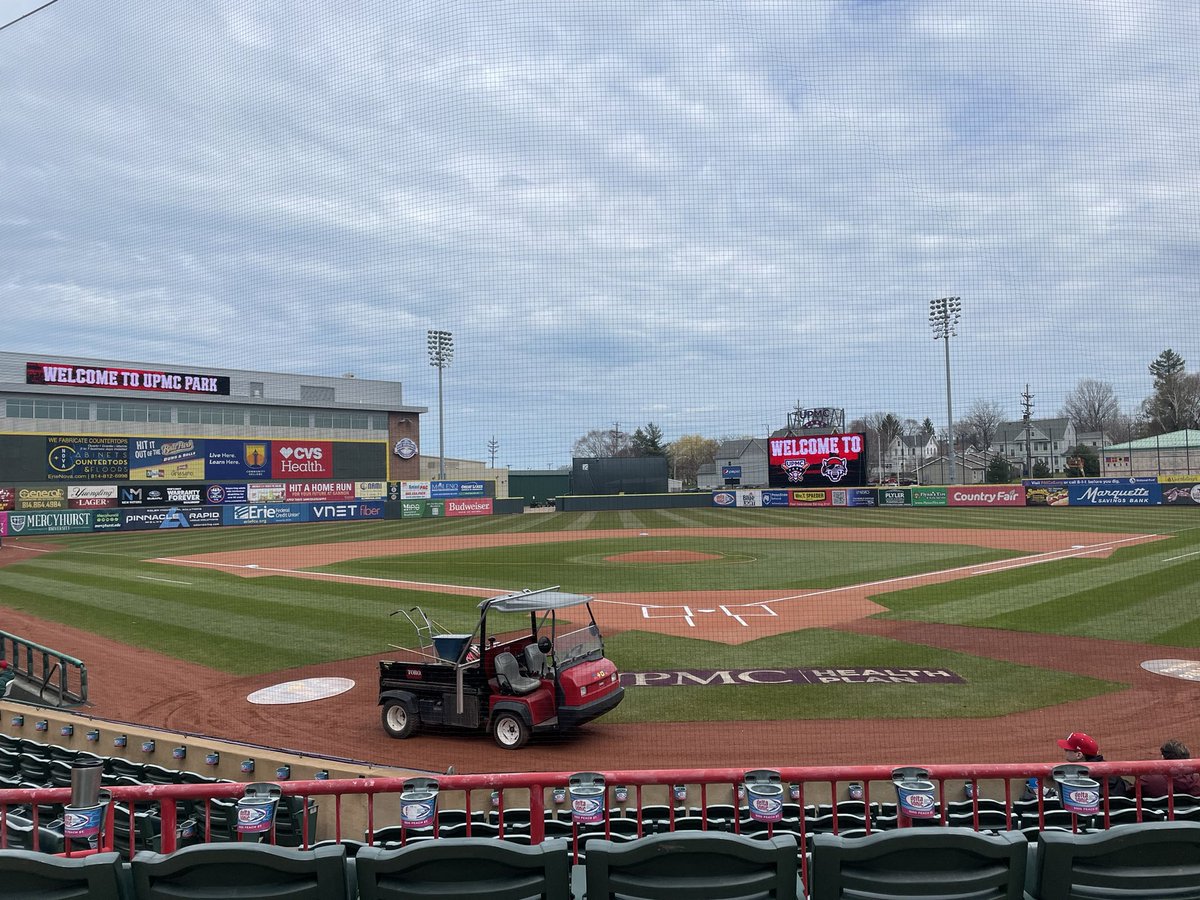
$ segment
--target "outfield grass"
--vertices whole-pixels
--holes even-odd
[[[239,549],[412,537],[620,529],[693,528],[695,536],[589,541],[363,560],[334,568],[389,577],[506,587],[539,587],[554,583],[585,592],[821,587],[860,582],[1000,558],[1010,554],[966,546],[973,529],[1036,529],[1170,534],[1171,539],[1124,549],[1107,558],[1065,560],[875,597],[894,618],[1200,646],[1200,607],[1191,596],[1200,575],[1200,519],[1187,509],[658,510],[240,528],[42,538],[65,549],[0,570],[0,628],[5,606],[239,675],[343,659],[352,678],[369,677],[360,657],[413,641],[408,624],[388,613],[419,604],[450,631],[468,631],[475,625],[477,599],[378,586],[323,582],[279,576],[244,579],[213,569],[186,568],[147,561],[155,558]],[[1120,685],[916,646],[829,631],[809,630],[731,646],[654,634],[628,633],[610,637],[610,655],[623,670],[779,666],[941,667],[955,670],[969,681],[964,685],[852,685],[633,689],[615,716],[616,721],[790,718],[994,715],[1112,691]],[[771,540],[773,528],[824,526],[865,528],[944,528],[962,530],[964,545],[800,542]],[[628,551],[671,548],[721,553],[724,560],[685,566],[615,565],[603,557]],[[762,539],[713,539],[703,529],[730,526],[762,529]]]

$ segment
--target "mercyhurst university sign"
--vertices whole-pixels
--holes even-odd
[[[659,687],[737,685],[870,683],[883,684],[905,683],[914,684],[962,684],[966,681],[956,673],[942,669],[874,668],[761,668],[740,670],[677,670],[662,672],[647,672],[621,673],[621,684],[625,687]]]

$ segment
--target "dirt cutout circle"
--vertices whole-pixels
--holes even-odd
[[[661,550],[638,551],[604,557],[604,562],[620,563],[649,564],[684,564],[702,562],[722,559],[724,555],[695,551],[665,549]]]

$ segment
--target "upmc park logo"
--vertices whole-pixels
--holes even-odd
[[[271,446],[272,478],[327,478],[333,475],[333,442],[272,441]]]

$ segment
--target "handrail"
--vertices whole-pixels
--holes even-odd
[[[38,697],[44,699],[44,691],[57,671],[58,676],[59,706],[74,706],[86,704],[88,699],[88,682],[86,665],[82,660],[11,633],[0,631],[0,659],[9,660],[14,672],[36,685],[40,681]],[[78,688],[73,690],[69,685],[71,671],[78,672]]]

